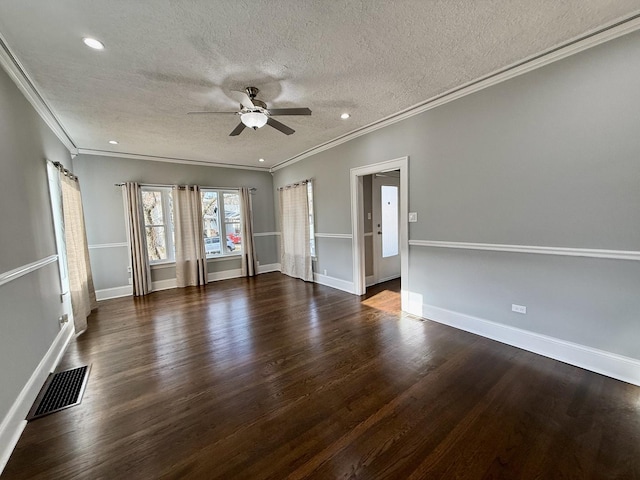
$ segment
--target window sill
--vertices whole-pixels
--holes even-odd
[[[206,262],[216,262],[228,260],[240,259],[242,254],[243,253],[236,253],[222,256],[208,257]],[[151,263],[150,266],[151,270],[155,270],[175,267],[175,261],[166,261],[162,262]]]
[[[162,261],[164,262],[159,262],[151,263],[149,267],[153,270],[168,268],[174,267],[176,262],[172,261]]]
[[[228,260],[237,259],[241,258],[242,253],[236,253],[232,254],[226,255],[221,256],[209,257],[208,256],[207,261],[212,262],[223,261]]]

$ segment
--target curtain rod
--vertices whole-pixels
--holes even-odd
[[[306,184],[312,182],[312,179],[306,179],[290,184],[286,185],[282,187],[278,187],[277,190],[280,191],[282,190],[291,188]]]
[[[73,180],[78,180],[79,178],[70,171],[63,166],[60,162],[54,161],[49,160],[59,171]]]
[[[141,182],[140,187],[152,187],[171,188],[176,188],[174,187],[182,188],[187,187],[183,185],[159,184],[142,184]],[[198,186],[202,189],[225,190],[238,190],[242,187],[218,187],[202,186]],[[249,191],[254,192],[258,190],[254,187],[249,187]],[[114,186],[122,187],[124,183],[115,183]]]

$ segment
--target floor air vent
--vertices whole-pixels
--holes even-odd
[[[50,374],[26,419],[30,420],[47,415],[78,404],[81,402],[84,391],[88,378],[90,366],[84,366],[77,368]]]

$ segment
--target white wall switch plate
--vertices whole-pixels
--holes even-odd
[[[409,222],[414,223],[418,221],[418,216],[417,212],[410,212],[409,215]]]
[[[514,304],[512,304],[512,311],[518,313],[522,314],[526,314],[527,312],[527,307],[525,306]]]

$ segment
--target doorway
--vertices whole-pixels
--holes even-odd
[[[371,190],[372,248],[368,249],[365,242],[365,267],[371,264],[373,276],[371,280],[367,279],[367,286],[380,283],[401,277],[400,250],[399,246],[400,208],[400,170],[387,171],[371,175]],[[364,211],[365,221],[367,221],[369,212]],[[364,198],[363,205],[369,204],[368,199]],[[366,188],[363,194],[366,195]]]
[[[351,192],[352,242],[353,264],[354,294],[361,295],[366,293],[365,231],[364,196],[364,177],[370,175],[379,180],[380,184],[380,220],[381,230],[376,230],[378,222],[374,221],[371,234],[375,237],[380,237],[380,259],[377,277],[383,280],[387,268],[391,269],[399,261],[402,309],[406,310],[408,304],[405,284],[408,272],[408,156],[396,159],[350,169]],[[397,241],[395,243],[398,252],[394,254],[393,241],[382,243],[385,233],[382,208],[383,204],[382,199],[383,195],[388,195],[387,204],[388,210],[387,223],[394,221],[392,212],[395,208],[397,227],[396,235]],[[386,182],[390,188],[383,193],[382,188]],[[388,273],[391,278],[397,278],[398,274]],[[385,247],[387,247],[387,256],[383,256]],[[395,193],[395,204],[392,200]],[[386,264],[383,260],[389,260]]]

